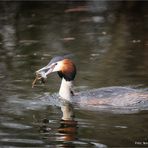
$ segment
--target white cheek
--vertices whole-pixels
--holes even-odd
[[[62,62],[57,62],[57,65],[54,67],[53,72],[56,72],[61,70],[62,66]]]

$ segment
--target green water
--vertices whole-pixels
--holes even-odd
[[[135,87],[139,89],[147,89],[148,83],[148,40],[147,29],[148,23],[147,2],[133,1],[129,2],[103,1],[91,1],[75,2],[70,1],[42,2],[0,2],[0,89],[0,147],[70,147],[148,147],[148,129],[147,125],[148,117],[148,110],[131,113],[120,113],[86,110],[79,108],[73,108],[75,117],[69,123],[62,121],[62,111],[60,107],[48,105],[41,101],[37,100],[48,93],[52,94],[59,90],[60,80],[56,74],[52,74],[45,85],[40,84],[32,90],[31,85],[34,78],[34,72],[41,67],[46,65],[53,56],[60,55],[70,54],[73,61],[76,63],[78,71],[75,83],[75,90],[78,91],[82,90],[112,86],[128,86]]]

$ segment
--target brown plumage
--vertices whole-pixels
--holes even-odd
[[[67,81],[71,81],[74,80],[76,73],[76,67],[72,61],[68,59],[64,59],[62,62],[61,72],[60,70],[58,73],[61,78],[65,77],[63,78]]]

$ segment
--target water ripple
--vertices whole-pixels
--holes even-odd
[[[21,143],[34,144],[43,144],[44,142],[40,140],[26,139],[20,139],[16,138],[18,139],[12,138],[3,138],[2,137],[1,142],[14,142]]]
[[[29,129],[33,127],[26,125],[25,125],[18,123],[10,123],[4,122],[0,124],[8,128],[12,128],[15,129],[13,128],[18,129]]]

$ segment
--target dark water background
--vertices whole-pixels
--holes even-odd
[[[128,86],[135,87],[139,89],[147,89],[148,83],[148,12],[148,2],[144,1],[90,1],[74,2],[72,1],[26,2],[0,2],[0,96],[0,147],[79,147],[117,147],[121,146],[126,147],[148,147],[148,111],[137,111],[133,113],[122,113],[84,110],[80,108],[74,109],[75,118],[68,121],[62,120],[62,112],[61,108],[43,103],[40,99],[47,94],[57,92],[60,84],[60,80],[56,74],[49,76],[47,85],[39,85],[33,89],[31,87],[32,80],[34,79],[34,72],[38,69],[47,64],[53,56],[58,55],[70,54],[77,66],[78,72],[75,84],[75,90],[77,91],[95,88],[114,86]]]

